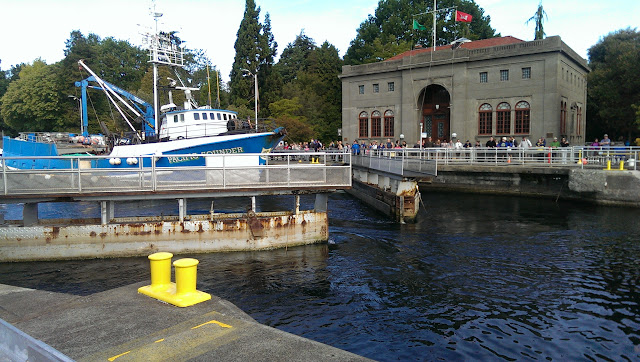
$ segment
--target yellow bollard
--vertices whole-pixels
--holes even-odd
[[[173,264],[175,268],[176,286],[176,295],[186,295],[192,293],[196,291],[197,269],[197,265],[200,264],[198,260],[191,258],[185,258],[175,261]]]
[[[161,288],[165,288],[171,284],[171,259],[173,256],[173,254],[168,252],[159,252],[149,255],[148,258],[150,260],[151,278],[151,288],[156,289]]]
[[[620,161],[619,170],[624,170],[624,161],[622,160]]]
[[[607,160],[607,166],[606,170],[611,170],[611,160]]]
[[[160,252],[151,255],[148,257],[151,262],[151,285],[140,287],[137,292],[153,298],[181,307],[187,307],[211,299],[211,295],[200,291],[196,290],[197,270],[198,260],[190,258],[181,259],[174,262],[176,282],[171,282],[171,263],[172,253]]]

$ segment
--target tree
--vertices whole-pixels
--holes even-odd
[[[67,126],[61,116],[61,96],[62,88],[58,81],[54,66],[50,66],[38,58],[32,65],[25,65],[20,72],[19,77],[16,81],[10,83],[5,94],[0,101],[2,118],[5,124],[16,131],[64,131]]]
[[[320,139],[325,142],[334,140],[341,123],[341,82],[338,76],[341,70],[342,63],[337,50],[334,46],[325,41],[320,48],[316,46],[314,40],[308,37],[301,31],[294,41],[285,48],[277,66],[278,71],[284,81],[282,94],[285,99],[290,100],[296,99],[295,104],[299,104],[300,108],[294,113],[287,113],[287,116],[298,116],[295,120],[305,124],[312,132],[312,137]],[[281,103],[268,105],[272,115],[281,121],[282,110],[277,109]],[[293,131],[289,130],[291,136]]]
[[[345,63],[351,65],[369,63],[379,61],[407,50],[417,43],[432,44],[433,16],[425,13],[432,10],[433,2],[429,0],[380,0],[374,15],[370,15],[360,26],[356,37],[350,44],[344,58]],[[473,16],[473,21],[466,30],[464,36],[472,40],[482,39],[499,36],[490,25],[490,16],[484,16],[484,10],[477,5],[473,0],[440,0],[438,9],[454,7]],[[436,25],[437,32],[436,45],[448,44],[461,36],[464,29],[456,20],[453,12],[444,12],[438,15]],[[413,23],[414,19],[426,28],[420,30],[413,30]]]
[[[284,83],[289,83],[293,81],[297,78],[299,72],[307,68],[308,64],[307,60],[309,56],[309,54],[317,48],[314,40],[305,35],[303,29],[293,42],[288,44],[286,48],[284,49],[276,67]]]
[[[315,137],[313,129],[309,126],[306,118],[303,114],[303,106],[300,102],[300,98],[296,97],[290,99],[282,99],[270,104],[270,109],[272,114],[276,119],[276,124],[286,128],[288,132],[288,138],[295,142],[300,142],[308,140],[311,138]]]
[[[536,40],[543,39],[545,35],[543,28],[543,23],[545,19],[548,19],[547,15],[543,8],[541,0],[535,13],[531,18],[529,18],[526,22],[527,25],[530,21],[534,21],[536,25],[535,30],[534,39]]]
[[[248,72],[254,75],[258,75],[259,88],[267,104],[277,98],[278,84],[272,84],[278,80],[272,69],[277,50],[277,44],[274,40],[271,30],[270,18],[267,13],[264,27],[259,21],[260,8],[255,6],[255,0],[246,0],[245,12],[238,31],[235,46],[236,54],[230,75],[231,103],[237,106],[243,105],[248,106],[253,103],[254,91],[253,76],[247,78]]]
[[[588,126],[587,130],[589,138],[601,137],[603,133],[608,133],[614,141],[619,136],[631,139],[640,133],[636,120],[638,116],[633,106],[640,106],[640,76],[637,71],[640,67],[640,33],[635,29],[628,28],[608,34],[588,50],[589,60],[589,65],[592,71],[588,76],[587,90],[588,102],[587,112]]]

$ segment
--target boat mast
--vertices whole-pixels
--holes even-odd
[[[166,33],[158,30],[158,19],[164,15],[155,10],[155,1],[151,13],[155,22],[155,34],[145,34],[146,41],[149,45],[149,60],[153,65],[153,82],[154,104],[155,115],[154,124],[156,135],[159,133],[160,124],[159,119],[159,112],[158,75],[158,65],[162,64],[172,67],[184,67],[184,55],[177,38],[172,32]]]

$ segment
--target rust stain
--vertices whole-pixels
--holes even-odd
[[[97,233],[95,231],[91,231],[89,235],[91,237],[96,237]]]

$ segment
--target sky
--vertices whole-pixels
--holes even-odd
[[[61,61],[66,42],[73,30],[80,30],[85,36],[92,32],[102,38],[110,37],[128,41],[133,45],[142,46],[142,34],[154,26],[150,14],[152,0],[0,0],[1,17],[0,26],[0,70],[9,70],[14,64],[31,63],[39,57],[49,64]],[[278,54],[302,32],[320,45],[326,40],[337,48],[342,57],[357,34],[357,27],[377,8],[378,0],[254,0],[260,8],[261,23],[266,13],[270,15],[273,33],[278,46]],[[163,30],[177,30],[188,48],[205,50],[212,62],[221,72],[223,80],[228,81],[235,54],[234,43],[239,26],[244,14],[245,0],[155,0],[156,11],[163,13],[159,27]],[[586,60],[588,48],[596,44],[603,36],[620,29],[640,27],[640,0],[611,0],[607,1],[587,0],[547,0],[542,2],[547,18],[543,28],[547,36],[559,35],[565,43]],[[523,40],[533,40],[535,23],[524,24],[536,11],[539,0],[475,0],[491,19],[491,26],[504,36],[510,35]]]

